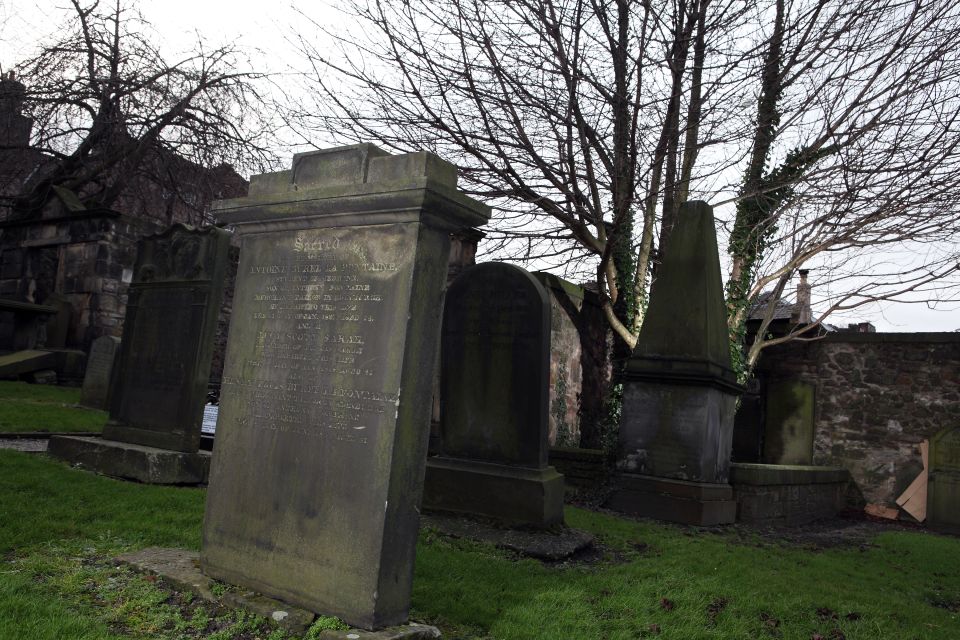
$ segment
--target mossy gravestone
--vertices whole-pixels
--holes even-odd
[[[766,416],[764,436],[763,462],[767,464],[788,465],[812,465],[815,424],[815,386],[808,383],[792,380],[772,380],[767,384],[766,399]]]
[[[954,533],[960,533],[960,426],[942,430],[930,440],[930,458],[927,494],[927,524],[934,529]]]
[[[533,276],[521,268],[501,263],[487,263],[467,268],[449,287],[445,305],[442,336],[440,393],[441,415],[439,454],[429,459],[423,500],[426,508],[488,516],[505,523],[547,527],[563,522],[563,476],[547,464],[550,337],[550,305],[548,293]]]
[[[430,401],[451,232],[485,223],[490,209],[456,190],[456,168],[427,152],[392,156],[368,144],[296,155],[291,170],[252,178],[249,197],[218,204],[218,217],[240,233],[241,248],[203,531],[201,566],[208,575],[368,629],[403,623],[408,616],[431,407]]]
[[[226,230],[212,227],[200,230],[177,224],[161,234],[145,238],[139,243],[133,281],[130,286],[117,372],[113,379],[109,421],[102,433],[106,439],[190,453],[198,452],[218,315],[221,306],[230,235]]]
[[[688,524],[707,525],[734,522],[737,508],[728,482],[735,401],[740,388],[731,369],[725,307],[712,209],[704,202],[689,202],[682,205],[663,260],[651,289],[649,308],[635,348],[623,371],[624,387],[619,439],[621,451],[617,491],[610,497],[609,506],[625,512]]]
[[[217,228],[197,229],[177,224],[163,233],[141,239],[129,293],[120,351],[111,378],[109,417],[102,439],[65,437],[50,439],[50,454],[86,466],[105,474],[157,484],[194,484],[206,481],[210,455],[198,449],[218,315],[221,306],[230,239],[229,232]]]

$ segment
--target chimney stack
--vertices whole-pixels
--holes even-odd
[[[797,286],[795,311],[792,315],[791,320],[798,324],[808,324],[812,322],[811,298],[811,286],[808,282],[807,277],[810,270],[802,269],[798,271],[800,277],[800,281]]]

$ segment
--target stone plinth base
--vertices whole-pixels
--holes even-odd
[[[587,532],[566,527],[557,527],[551,530],[533,530],[529,528],[506,528],[497,524],[464,515],[444,513],[430,513],[421,516],[421,529],[430,528],[453,538],[464,538],[487,543],[531,557],[553,562],[564,560],[590,548],[594,541],[594,536]]]
[[[605,506],[624,513],[684,524],[707,526],[733,523],[736,518],[737,506],[733,496],[733,488],[728,484],[694,482],[634,474],[621,474],[615,478],[616,489],[608,500]]]
[[[447,458],[437,456],[427,460],[423,500],[423,508],[486,516],[511,525],[527,525],[546,528],[563,523],[564,478],[552,467],[533,469]]]
[[[731,467],[730,477],[738,507],[738,521],[748,523],[798,525],[837,515],[844,508],[846,488],[850,478],[847,469],[799,465],[776,465],[733,463]]]
[[[116,560],[130,565],[139,571],[161,577],[176,589],[193,593],[206,601],[236,609],[243,609],[263,616],[289,631],[299,636],[307,631],[316,617],[314,613],[275,599],[254,592],[229,587],[217,595],[213,591],[214,581],[199,570],[199,554],[188,550],[153,547],[121,555]],[[428,640],[442,637],[438,629],[431,626],[411,623],[372,632],[356,629],[340,631],[329,630],[320,632],[316,637],[321,639],[408,640]]]
[[[84,467],[102,474],[152,484],[165,484],[188,485],[207,483],[211,454],[207,452],[187,453],[89,437],[55,436],[50,438],[48,453],[53,457]]]

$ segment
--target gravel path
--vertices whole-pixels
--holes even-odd
[[[8,449],[32,453],[39,453],[47,451],[48,439],[18,438],[0,438],[0,449]]]

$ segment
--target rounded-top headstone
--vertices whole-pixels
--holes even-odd
[[[533,276],[519,267],[502,263],[484,263],[466,269],[451,285],[446,295],[441,348],[441,438],[440,453],[444,456],[535,468],[546,467],[548,450],[548,418],[550,306],[547,292]]]

